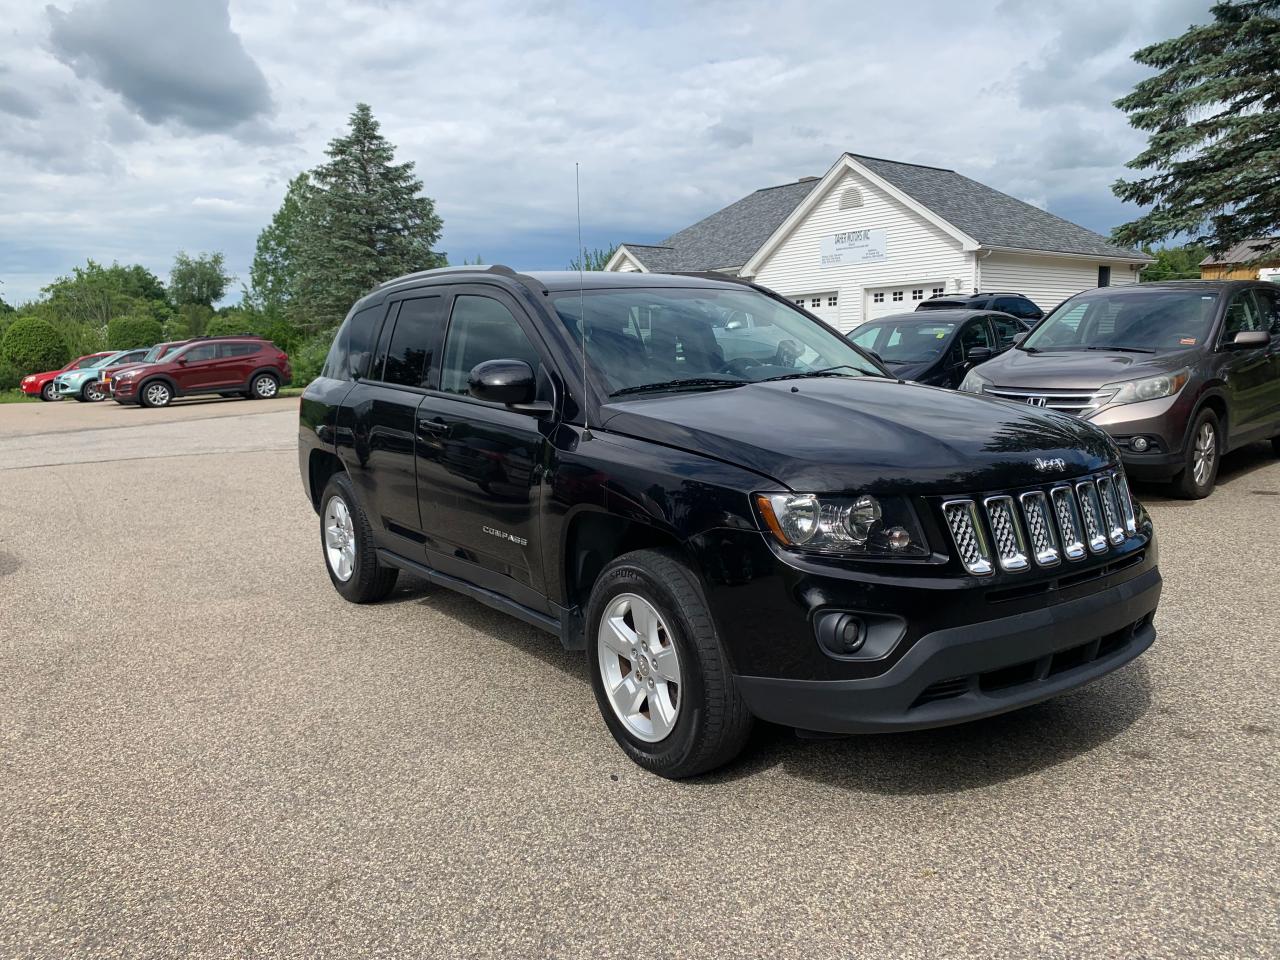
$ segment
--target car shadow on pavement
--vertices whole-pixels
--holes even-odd
[[[1076,691],[1010,713],[943,728],[903,733],[867,735],[821,740],[799,738],[791,729],[762,724],[743,760],[696,782],[711,784],[752,776],[777,765],[790,775],[851,791],[891,795],[921,795],[955,793],[1012,780],[1057,766],[1103,745],[1124,732],[1148,711],[1152,702],[1150,674],[1141,660]]]
[[[1222,457],[1216,482],[1218,487],[1247,489],[1251,476],[1279,462],[1269,442],[1249,444]],[[1169,484],[1143,483],[1134,481],[1135,493],[1142,502],[1189,506],[1193,506],[1198,502],[1172,496]]]

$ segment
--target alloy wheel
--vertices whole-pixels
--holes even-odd
[[[105,396],[104,392],[95,384],[90,384],[86,389],[86,395],[87,399],[93,402],[97,402],[103,400]]]
[[[614,712],[629,734],[643,741],[655,743],[665,739],[673,730],[679,715],[683,682],[679,656],[670,631],[656,608],[637,594],[625,593],[614,598],[607,606],[598,626],[597,657],[605,692]]]
[[[170,392],[167,386],[158,382],[149,386],[144,394],[148,405],[155,406],[163,406],[168,403],[170,396]]]
[[[1197,484],[1202,486],[1207,483],[1211,475],[1217,454],[1216,432],[1212,423],[1206,420],[1197,432],[1193,455],[1193,475]]]
[[[274,378],[267,376],[261,376],[253,384],[254,391],[259,398],[267,399],[273,397],[277,392],[278,386]]]
[[[338,579],[345,582],[351,578],[354,570],[356,554],[356,543],[354,525],[350,511],[342,497],[335,496],[330,498],[325,510],[324,528],[326,557],[331,570]]]

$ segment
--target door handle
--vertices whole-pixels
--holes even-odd
[[[442,434],[447,430],[448,424],[441,418],[437,417],[429,420],[425,419],[418,419],[417,424],[418,430],[420,434],[424,434],[437,435]]]

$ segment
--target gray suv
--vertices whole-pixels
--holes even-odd
[[[1178,281],[1092,289],[1062,303],[1013,349],[971,370],[959,389],[1068,413],[1105,428],[1119,446],[1126,471],[1135,479],[1172,481],[1180,496],[1199,499],[1208,496],[1214,486],[1221,454],[1245,444],[1269,439],[1280,452],[1280,286],[1248,281]]]

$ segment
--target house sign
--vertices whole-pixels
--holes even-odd
[[[886,231],[882,229],[863,229],[846,231],[823,237],[821,243],[821,268],[855,265],[863,263],[883,261],[887,259],[886,244]]]

